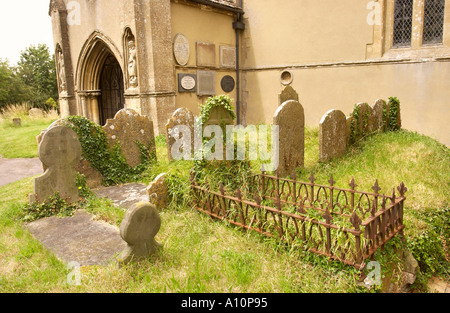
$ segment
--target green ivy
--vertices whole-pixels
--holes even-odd
[[[356,105],[354,105],[354,107],[353,111],[351,115],[350,136],[350,143],[351,145],[355,144],[361,135],[360,126],[359,128],[360,109],[361,108]]]
[[[156,159],[155,153],[149,153],[151,148],[154,144],[153,142],[146,146],[136,141],[140,151],[141,162],[138,166],[134,167],[129,166],[122,154],[119,141],[115,146],[110,148],[106,134],[101,126],[81,116],[71,116],[67,118],[67,125],[73,129],[77,134],[82,148],[83,156],[96,170],[102,174],[105,186],[124,183],[137,180],[146,168],[148,164]]]
[[[207,102],[203,105],[201,107],[201,111],[200,115],[202,122],[203,123],[207,123],[206,122],[209,118],[211,110],[215,107],[219,106],[223,106],[231,115],[233,119],[233,120],[237,118],[236,117],[233,106],[231,105],[232,101],[230,97],[226,95],[219,95],[217,96],[208,98]]]
[[[401,129],[400,110],[400,101],[395,97],[390,97],[389,100],[389,111],[388,122],[389,122],[388,126],[388,130],[391,131],[397,131]]]

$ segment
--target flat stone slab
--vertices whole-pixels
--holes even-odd
[[[93,190],[97,197],[109,199],[113,201],[114,205],[128,210],[130,208],[135,204],[141,202],[148,202],[149,198],[146,191],[147,187],[145,184],[133,183],[128,184],[106,187],[102,187],[94,189]]]
[[[27,159],[8,159],[0,158],[0,187],[1,187],[22,179],[35,176],[43,173],[43,169],[42,164],[39,158]]]
[[[93,220],[93,216],[84,210],[78,210],[73,217],[60,218],[56,217],[45,218],[28,224],[26,227],[34,237],[38,239],[42,245],[52,252],[60,259],[65,262],[76,262],[83,266],[98,265],[105,266],[115,260],[116,256],[122,252],[127,247],[127,243],[121,238],[119,229],[107,223]]]

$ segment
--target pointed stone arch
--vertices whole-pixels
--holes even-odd
[[[78,102],[78,114],[90,119],[100,124],[105,124],[108,118],[113,118],[115,114],[124,107],[124,81],[123,58],[121,53],[110,39],[101,33],[96,31],[89,38],[84,45],[79,57],[76,75]]]

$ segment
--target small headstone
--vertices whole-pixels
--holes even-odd
[[[182,140],[183,136],[189,136],[185,133],[189,130],[190,134],[190,139],[186,137],[186,143],[189,142],[190,144],[190,149],[189,156],[192,157],[194,150],[194,124],[195,120],[194,116],[191,111],[185,108],[180,108],[175,111],[172,116],[168,121],[166,125],[166,138],[167,142],[168,154],[169,161],[173,161],[174,159],[172,155],[172,148],[177,140]],[[183,147],[183,152],[180,151],[180,153],[186,153],[189,147]],[[183,129],[185,132],[182,132]]]
[[[321,162],[330,162],[333,158],[341,156],[346,153],[347,143],[347,127],[346,118],[345,114],[341,111],[337,110],[331,110],[325,114],[320,122],[319,131],[319,157]]]
[[[153,182],[147,187],[147,194],[149,198],[149,202],[155,205],[158,210],[162,210],[168,206],[168,189],[166,179],[167,175],[168,174],[164,173],[157,176]]]
[[[103,128],[106,133],[110,147],[114,147],[119,142],[123,156],[126,160],[128,165],[134,167],[142,163],[140,148],[136,141],[149,148],[149,158],[156,158],[156,148],[154,134],[153,122],[146,116],[142,116],[132,109],[122,109],[115,115],[114,119],[109,119]]]
[[[289,176],[296,168],[304,166],[305,125],[305,121],[304,110],[302,106],[298,101],[291,100],[283,103],[277,110],[273,119],[273,124],[279,126],[279,166],[278,170],[280,176]]]
[[[35,108],[33,108],[29,110],[29,116],[33,118],[42,118],[44,115],[43,111],[41,109]]]
[[[387,105],[385,101],[381,99],[380,99],[375,102],[375,103],[372,108],[373,116],[373,131],[382,130],[383,130],[384,125],[383,120],[383,112],[387,112]]]
[[[221,126],[232,125],[234,124],[234,120],[232,115],[225,107],[221,106],[214,106],[210,111],[210,112],[209,116],[207,120],[203,125],[203,127],[205,127],[209,125],[216,125]]]
[[[150,203],[138,203],[130,209],[127,212],[120,226],[120,233],[122,238],[128,245],[125,249],[119,256],[117,260],[120,265],[127,264],[132,261],[147,258],[154,254],[161,245],[155,241],[155,237],[159,231],[161,226],[161,218],[155,206]]]
[[[14,126],[19,127],[21,126],[21,119],[19,118],[14,118],[13,121]]]
[[[72,129],[64,126],[58,126],[52,128],[45,133],[39,146],[39,157],[45,170],[43,175],[35,179],[34,184],[34,195],[30,195],[30,202],[38,201],[43,202],[49,197],[54,195],[58,192],[60,197],[64,199],[68,202],[74,202],[79,200],[78,188],[76,184],[76,174],[75,167],[79,161],[82,153],[80,144],[78,140],[77,135]]]
[[[292,86],[286,86],[282,92],[279,96],[279,103],[280,105],[287,101],[292,100],[299,101],[299,96]]]

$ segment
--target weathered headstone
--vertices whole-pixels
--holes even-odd
[[[172,148],[176,141],[186,139],[186,143],[188,142],[190,143],[190,153],[188,150],[189,147],[182,147],[183,151],[179,154],[185,155],[187,150],[189,153],[189,157],[192,157],[194,150],[194,124],[195,120],[194,116],[191,111],[185,108],[180,108],[175,111],[172,116],[168,121],[166,125],[166,135],[169,161],[173,161]],[[187,136],[190,135],[190,138],[185,138],[182,136]],[[191,134],[186,134],[188,130]]]
[[[342,111],[338,110],[331,110],[325,114],[320,122],[319,131],[319,157],[321,162],[329,162],[334,158],[344,155],[347,148],[347,129],[346,116]]]
[[[209,116],[207,120],[203,125],[203,128],[210,125],[216,125],[220,126],[233,125],[234,123],[234,119],[232,115],[225,107],[221,106],[214,106],[210,111]]]
[[[168,206],[168,188],[166,180],[167,174],[163,173],[158,175],[153,182],[148,185],[147,190],[147,194],[149,198],[149,202],[155,205],[158,210],[162,210]]]
[[[282,92],[279,96],[279,103],[280,105],[287,101],[292,100],[299,101],[299,96],[292,86],[286,86]]]
[[[149,148],[149,158],[156,159],[156,148],[155,144],[153,122],[146,116],[142,116],[132,109],[122,109],[115,115],[114,119],[109,119],[103,128],[107,136],[110,147],[114,147],[117,143],[120,143],[122,153],[128,165],[134,167],[138,165],[142,162],[140,149],[136,141],[144,146]]]
[[[39,157],[45,170],[43,175],[35,179],[34,184],[34,194],[30,196],[30,202],[38,201],[43,202],[49,197],[54,195],[58,192],[60,197],[64,199],[68,202],[74,202],[79,200],[78,188],[76,184],[76,175],[75,168],[81,157],[81,146],[78,140],[77,135],[72,129],[64,126],[58,126],[52,128],[45,133],[39,146]]]
[[[279,166],[278,171],[280,176],[289,176],[296,168],[304,166],[304,154],[305,132],[305,121],[304,110],[301,104],[298,101],[290,100],[283,103],[277,110],[273,119],[273,124],[279,126]]]
[[[42,118],[44,114],[42,110],[37,108],[33,108],[29,110],[29,116],[33,118]]]
[[[383,130],[384,126],[384,122],[383,120],[384,114],[382,113],[387,112],[387,105],[385,101],[381,99],[378,99],[374,104],[372,108],[373,120],[373,131],[382,130]]]
[[[155,206],[150,203],[138,203],[130,209],[127,212],[120,226],[120,233],[122,238],[128,245],[124,251],[119,255],[118,260],[120,265],[126,264],[133,260],[137,260],[149,257],[156,252],[157,248],[162,245],[155,241],[155,237],[159,231],[161,226],[161,218]]]
[[[13,121],[13,125],[17,127],[19,127],[23,124],[20,122],[22,122],[20,118],[14,118]]]

